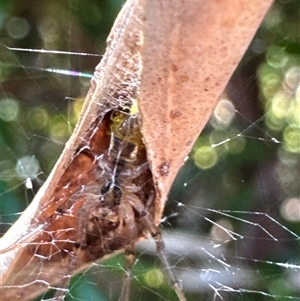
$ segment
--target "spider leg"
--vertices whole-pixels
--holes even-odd
[[[140,222],[144,228],[148,230],[155,241],[156,245],[157,253],[163,264],[166,268],[168,276],[171,281],[173,287],[180,301],[187,301],[182,290],[180,283],[177,278],[172,267],[170,265],[165,252],[165,245],[163,241],[162,235],[159,228],[155,225],[150,215],[143,209],[141,205],[136,198],[131,198],[128,198],[128,200],[131,204],[131,206],[137,210],[141,214],[140,218]],[[146,208],[152,203],[155,196],[154,192],[150,192],[150,196],[146,205]]]
[[[69,285],[71,278],[78,265],[78,262],[81,250],[86,250],[86,225],[91,209],[93,209],[98,202],[98,198],[95,196],[91,196],[86,199],[83,206],[78,210],[77,215],[77,219],[78,223],[76,227],[76,241],[74,241],[73,251],[66,251],[68,252],[66,272],[65,275],[60,283],[60,288],[62,289],[57,290],[54,296],[54,301],[59,301],[64,300],[67,294],[67,289]],[[76,193],[73,197],[77,197]]]
[[[177,296],[180,301],[187,301],[185,296],[182,290],[180,283],[177,278],[172,267],[170,265],[165,252],[165,246],[161,233],[159,229],[157,229],[156,233],[152,233],[152,236],[155,241],[156,245],[157,253],[162,262],[166,268],[168,276],[171,281],[173,288],[177,295]]]
[[[126,272],[125,278],[123,282],[123,285],[121,295],[119,301],[129,301],[130,299],[130,289],[132,277],[132,268],[134,264],[135,260],[135,248],[134,244],[125,250],[126,261],[125,266],[125,274]]]

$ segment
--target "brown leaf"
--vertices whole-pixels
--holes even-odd
[[[207,122],[216,104],[218,99],[242,57],[272,1],[224,0],[211,0],[205,1],[193,0],[177,1],[167,0],[165,1],[146,1],[143,31],[144,39],[142,54],[143,60],[143,68],[140,98],[140,109],[142,116],[142,130],[144,139],[148,152],[148,158],[151,164],[158,195],[157,203],[156,224],[160,221],[169,190],[175,177],[199,134]]]

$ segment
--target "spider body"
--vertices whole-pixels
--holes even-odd
[[[89,211],[89,225],[86,230],[86,242],[93,241],[92,237],[98,237],[95,242],[99,242],[102,246],[104,254],[120,249],[132,250],[136,241],[141,237],[145,236],[154,231],[153,217],[154,211],[154,190],[148,163],[146,157],[145,147],[142,142],[138,122],[138,116],[122,112],[113,112],[110,117],[111,121],[110,130],[110,145],[107,151],[103,155],[99,156],[99,165],[102,177],[106,178],[106,184],[102,186],[100,190],[99,201],[93,204],[93,209]],[[88,249],[90,256],[94,258],[94,251],[95,239]]]
[[[79,147],[77,152],[56,189],[56,193],[51,201],[51,206],[46,205],[40,218],[46,224],[31,246],[31,252],[49,259],[62,260],[70,274],[84,264],[93,262],[100,259],[105,255],[120,250],[133,251],[136,240],[156,232],[156,227],[153,222],[155,210],[155,192],[154,185],[138,123],[138,114],[131,114],[126,110],[112,110],[105,115],[88,133],[83,145]]]

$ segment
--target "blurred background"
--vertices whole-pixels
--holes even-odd
[[[277,0],[269,12],[222,96],[210,121],[200,136],[172,188],[161,226],[166,245],[166,251],[172,265],[185,290],[188,300],[299,300],[300,288],[300,110],[300,25],[298,0]],[[105,1],[78,0],[60,1],[1,0],[0,6],[0,234],[4,234],[30,202],[47,177],[71,134],[76,123],[94,69],[105,50],[105,41],[116,16],[124,1],[113,0]],[[121,290],[124,272],[124,257],[119,255],[102,262],[96,263],[87,271],[74,277],[67,300],[118,300]],[[178,300],[163,273],[164,268],[155,254],[154,242],[146,241],[139,245],[136,263],[134,267],[131,299],[142,300]],[[52,291],[38,300],[51,298]],[[43,48],[50,52],[37,52]]]

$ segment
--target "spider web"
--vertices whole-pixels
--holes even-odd
[[[248,50],[238,69],[233,76],[209,123],[199,138],[179,174],[172,188],[161,225],[167,256],[189,300],[299,300],[300,274],[299,234],[300,211],[299,170],[299,56],[295,56],[293,34],[299,21],[292,11],[296,1],[277,1]],[[75,16],[87,14],[84,10],[79,14],[80,2],[69,2],[66,7],[53,1],[58,17],[46,13],[48,5],[41,7],[36,14],[43,17],[36,32],[27,24],[24,16],[26,9],[19,11],[12,6],[8,12],[9,16],[1,27],[6,35],[1,45],[2,80],[1,87],[1,141],[0,180],[1,210],[0,229],[3,234],[19,216],[29,203],[49,174],[73,129],[85,94],[89,85],[89,78],[99,60],[99,48],[104,49],[104,40],[111,25],[106,22],[100,23],[100,27],[107,30],[96,42],[92,35],[88,41],[82,29],[91,26],[89,18],[95,21],[96,17],[90,16],[75,22]],[[96,262],[84,272],[74,277],[66,290],[66,300],[118,300],[121,295],[125,271],[125,255],[119,254],[100,262]],[[165,274],[166,269],[157,256],[153,239],[139,242],[134,266],[130,300],[178,300]],[[68,53],[36,52],[46,45],[55,50],[64,48]],[[104,15],[108,7],[88,3],[94,7],[94,14]],[[41,296],[39,300],[53,300],[53,290]],[[52,41],[53,31],[59,32],[60,41]],[[34,33],[44,39],[31,40]],[[116,13],[117,5],[110,4],[110,9]],[[285,36],[289,40],[282,46]],[[66,20],[61,24],[57,23],[62,18]],[[23,31],[24,38],[17,36]]]

